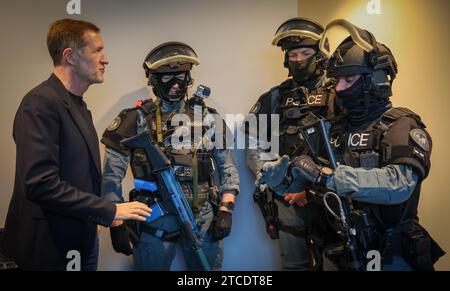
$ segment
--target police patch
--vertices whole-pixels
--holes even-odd
[[[117,129],[120,125],[122,121],[120,117],[121,116],[119,116],[115,118],[107,128],[108,131],[113,131]]]
[[[261,102],[259,101],[251,108],[250,113],[255,114],[259,112],[261,107]]]
[[[427,152],[430,150],[430,144],[426,133],[421,129],[414,129],[410,131],[410,136],[416,144],[420,146],[421,148]]]

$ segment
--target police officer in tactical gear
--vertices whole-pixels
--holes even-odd
[[[332,86],[324,76],[324,67],[327,61],[319,49],[319,41],[324,30],[321,25],[311,20],[303,18],[293,18],[284,22],[277,30],[272,44],[281,48],[285,55],[284,66],[288,69],[290,78],[261,96],[249,113],[258,115],[264,114],[269,117],[267,132],[271,132],[270,114],[279,114],[280,118],[280,155],[286,155],[292,158],[301,155],[307,151],[306,147],[300,136],[299,126],[303,117],[310,111],[330,118],[334,115],[333,111],[334,95]],[[261,209],[266,222],[266,229],[272,239],[280,239],[280,247],[284,270],[307,270],[311,268],[312,262],[306,240],[308,223],[304,220],[313,212],[313,206],[304,208],[288,203],[288,189],[282,187],[278,189],[275,185],[269,189],[262,190],[257,188],[254,197]],[[247,164],[258,178],[258,173],[264,166],[265,161],[261,160],[263,149],[258,138],[258,149],[248,149],[246,155]],[[285,195],[286,200],[280,196],[274,195],[274,191],[281,195]]]
[[[349,199],[355,209],[366,215],[370,236],[356,239],[364,239],[369,247],[361,254],[364,258],[368,250],[376,250],[381,253],[381,270],[433,270],[433,264],[445,253],[418,222],[418,206],[422,183],[429,173],[432,144],[431,138],[421,117],[407,108],[393,107],[390,101],[393,82],[397,74],[397,65],[393,55],[389,48],[377,42],[374,36],[369,32],[359,28],[344,20],[336,20],[328,25],[323,40],[325,40],[330,28],[341,26],[349,32],[350,36],[342,42],[331,56],[327,69],[327,76],[336,79],[337,101],[347,113],[348,118],[344,121],[334,124],[330,131],[331,143],[338,165],[334,172],[323,165],[317,164],[310,156],[304,155],[294,158],[290,164],[291,172],[296,171],[297,179],[321,185],[340,196],[343,201]],[[341,269],[349,269],[349,263],[337,266]],[[321,44],[321,48],[326,55],[328,51]],[[303,192],[297,195],[307,195]]]
[[[149,181],[154,181],[152,170],[143,150],[126,148],[119,142],[149,130],[152,140],[157,142],[161,149],[172,162],[175,174],[190,205],[204,236],[202,240],[202,248],[212,269],[220,270],[223,256],[223,239],[231,233],[232,215],[235,197],[239,192],[239,180],[233,151],[225,149],[213,148],[209,150],[201,146],[178,149],[171,144],[171,135],[179,129],[171,124],[172,117],[180,112],[190,117],[191,133],[198,131],[194,127],[199,127],[202,134],[211,129],[203,123],[194,122],[194,113],[199,110],[202,117],[217,113],[214,109],[206,106],[200,95],[187,101],[188,88],[194,83],[190,73],[193,66],[200,64],[197,55],[191,47],[181,42],[167,42],[153,49],[146,57],[143,65],[148,82],[156,97],[156,101],[149,99],[137,102],[135,107],[123,110],[105,131],[101,141],[106,145],[105,154],[102,195],[109,200],[119,204],[123,202],[122,181],[125,176],[127,167],[130,162],[134,178]],[[127,224],[119,223],[110,228],[113,247],[118,252],[127,255],[133,254],[136,270],[170,270],[171,263],[175,256],[177,242],[181,240],[187,267],[191,270],[201,270],[201,265],[191,247],[181,234],[180,226],[174,213],[170,213],[150,223]],[[150,206],[161,199],[157,192],[139,191],[135,189],[130,192],[130,200],[144,201]],[[215,137],[220,137],[224,134],[215,130]]]

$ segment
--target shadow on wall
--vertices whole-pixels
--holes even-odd
[[[257,270],[262,271],[281,270],[281,259],[278,244],[278,240],[271,240],[265,230],[265,224],[259,209],[253,200],[254,184],[254,175],[246,165],[245,150],[237,150],[236,155],[241,185],[241,192],[238,199],[235,213],[233,215],[233,229],[230,237],[225,240],[225,256],[223,266],[223,270]]]
[[[102,136],[103,132],[117,115],[124,109],[131,108],[135,106],[135,102],[142,99],[150,98],[149,93],[147,87],[142,87],[125,95],[121,96],[115,104],[109,107],[108,111],[104,113],[102,117],[96,122],[96,127],[99,135]]]

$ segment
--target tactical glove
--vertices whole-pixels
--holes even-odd
[[[212,239],[212,241],[216,241],[221,240],[228,236],[229,235],[231,231],[232,221],[232,213],[227,211],[219,210],[213,220],[208,231]]]
[[[115,227],[111,227],[110,230],[111,239],[114,250],[118,253],[122,253],[128,256],[134,253],[130,242],[134,245],[140,240],[135,233],[124,223],[120,225]]]

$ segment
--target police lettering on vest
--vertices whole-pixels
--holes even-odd
[[[307,99],[307,102],[309,106],[313,106],[324,105],[322,104],[323,100],[323,95],[319,94],[320,95],[309,95]]]
[[[371,150],[377,148],[379,140],[378,139],[379,134],[375,131],[371,130],[372,131],[357,131],[350,133],[346,139],[348,147],[352,150],[357,151]],[[329,142],[336,148],[338,148],[341,146],[341,142],[342,136],[332,137]]]

